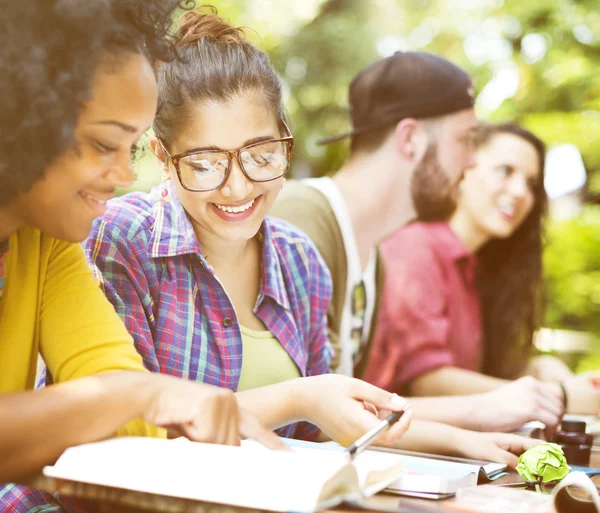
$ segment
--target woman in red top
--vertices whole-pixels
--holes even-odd
[[[569,412],[598,412],[600,400],[584,377],[575,377],[560,360],[548,357],[531,358],[533,336],[540,323],[543,308],[542,281],[542,218],[548,204],[542,182],[546,147],[535,135],[514,124],[483,125],[476,138],[477,164],[467,172],[461,185],[457,208],[448,222],[415,222],[396,232],[382,244],[381,248],[386,264],[386,280],[373,348],[365,379],[383,388],[420,396],[459,395],[489,392],[507,384],[507,380],[526,375],[549,381],[556,381],[556,393],[569,394]]]

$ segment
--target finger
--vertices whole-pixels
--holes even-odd
[[[543,423],[549,431],[554,431],[560,422],[561,417],[553,414],[549,412],[542,409],[536,415],[535,414],[531,420],[537,420]]]
[[[534,439],[526,437],[522,437],[518,436],[519,440],[511,444],[509,451],[510,450],[519,457],[523,452],[544,442],[543,440],[539,439]]]
[[[377,408],[372,404],[368,402],[364,401],[363,402],[363,406],[365,410],[379,417],[380,419],[379,414]]]
[[[534,439],[513,434],[500,433],[502,434],[497,434],[496,443],[502,448],[518,456],[527,450],[542,443],[543,441],[538,439]]]
[[[503,463],[509,466],[510,468],[515,469],[518,464],[519,457],[511,452],[502,449],[497,446],[493,452],[492,461]]]
[[[392,411],[401,411],[407,403],[405,399],[395,394],[393,394],[361,380],[355,379],[351,380],[352,383],[350,393],[355,399],[371,403],[378,409],[388,409]]]
[[[552,430],[556,428],[560,423],[562,418],[562,414],[556,414],[551,412],[544,409],[540,409],[536,415],[533,415],[534,419],[531,420],[538,420],[546,425],[546,427]]]
[[[380,420],[384,420],[386,418],[392,413],[394,413],[390,410],[386,409],[379,409],[381,410],[377,411],[377,416]]]
[[[379,417],[362,408],[354,413],[349,414],[345,423],[346,431],[344,438],[352,439],[356,439],[375,427],[380,425],[381,421]],[[405,411],[400,420],[393,425],[389,430],[381,434],[375,443],[379,445],[390,445],[401,437],[408,428],[412,412],[409,407]],[[350,405],[353,412],[355,409]],[[354,404],[357,404],[355,400]]]
[[[216,439],[216,434],[211,428],[211,426],[205,425],[197,425],[196,422],[189,422],[185,423],[182,423],[178,426],[184,436],[189,439],[193,441],[201,442],[206,443],[218,443]]]
[[[549,399],[542,397],[540,400],[539,404],[542,409],[548,412],[554,416],[560,419],[564,413],[564,402],[562,396],[557,400],[553,399]]]
[[[234,396],[232,395],[226,398],[222,397],[218,400],[211,401],[210,408],[211,414],[209,418],[212,419],[211,427],[214,434],[214,443],[224,445],[231,445],[229,438],[229,422],[233,420],[237,421],[237,402]],[[202,422],[203,419],[198,418],[197,423]],[[236,407],[231,407],[233,403]]]
[[[400,439],[405,432],[409,429],[411,423],[412,415],[412,410],[408,406],[399,421],[392,425],[389,430],[385,433],[381,440],[383,444],[389,445],[395,442]]]
[[[281,440],[275,433],[262,426],[258,420],[247,412],[241,411],[240,414],[239,430],[242,437],[247,438],[252,438],[267,448],[275,450],[292,451]]]
[[[347,432],[347,436],[353,441],[379,425],[381,421],[377,416],[363,409],[361,409],[355,412],[349,409],[344,420],[345,431]]]
[[[227,433],[226,442],[227,445],[234,445],[239,446],[241,440],[239,430],[239,410],[236,399],[232,396],[232,400],[229,406],[229,413],[227,418],[224,423],[224,431]]]
[[[549,400],[554,401],[558,403],[562,403],[562,390],[560,386],[556,383],[544,383],[538,382],[536,389],[541,395]]]
[[[226,424],[225,421],[229,413],[229,409],[224,402],[220,401],[217,407],[217,401],[212,400],[202,411],[206,414],[202,417],[198,416],[195,420],[195,425],[198,427],[204,424],[206,431],[210,433],[210,443],[225,445],[227,440],[227,433],[225,429]]]
[[[166,430],[167,438],[170,439],[175,439],[185,435],[185,433],[183,429],[182,429],[180,425],[169,425],[167,426],[163,426]]]

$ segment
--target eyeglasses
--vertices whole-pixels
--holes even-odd
[[[192,192],[204,192],[218,189],[226,183],[231,173],[233,158],[237,158],[241,169],[244,174],[250,181],[259,183],[272,181],[284,176],[290,166],[293,141],[292,135],[285,137],[251,144],[235,150],[209,150],[195,151],[171,156],[161,141],[164,151],[175,167],[180,182],[183,188]]]

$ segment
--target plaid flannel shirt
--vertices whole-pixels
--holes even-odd
[[[111,201],[105,215],[94,223],[91,236],[85,243],[86,255],[107,296],[127,326],[149,370],[237,390],[242,366],[242,338],[235,310],[225,290],[203,255],[191,223],[170,182],[165,182],[149,193],[132,193]],[[301,231],[282,220],[266,217],[260,231],[263,243],[261,288],[254,310],[255,314],[283,346],[297,366],[302,376],[328,373],[332,352],[327,337],[326,314],[332,290],[329,271],[312,242]],[[303,424],[299,430],[293,424],[281,429],[280,435],[313,439],[319,432],[314,426]]]
[[[5,513],[63,513],[67,511],[70,513],[92,513],[97,511],[97,506],[93,503],[78,499],[59,496],[59,494],[51,494],[21,485],[11,484],[7,484],[0,487],[0,512]]]

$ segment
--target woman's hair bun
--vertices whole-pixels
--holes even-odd
[[[177,32],[178,44],[179,48],[195,45],[201,41],[209,41],[224,44],[239,44],[245,42],[245,35],[243,29],[239,27],[233,27],[225,20],[218,15],[215,7],[211,6],[206,6],[211,12],[200,12],[195,10],[185,13],[181,18],[181,24]]]

